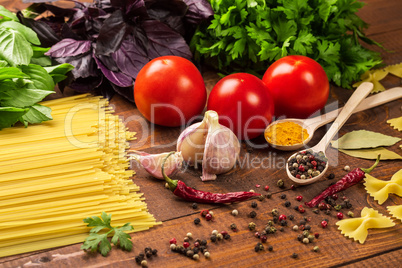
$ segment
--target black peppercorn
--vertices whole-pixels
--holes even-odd
[[[136,263],[140,264],[143,259],[144,258],[139,257],[141,256],[136,256],[135,259]]]
[[[335,174],[331,173],[328,175],[328,179],[334,179],[335,178]]]
[[[230,235],[229,234],[225,234],[224,237],[225,241],[226,240],[230,239]]]
[[[251,207],[253,208],[257,208],[258,205],[257,202],[253,201],[251,203]]]
[[[298,206],[294,206],[294,210],[298,211],[299,209],[299,207]]]
[[[157,249],[153,249],[152,252],[153,255],[157,255],[158,252]]]
[[[216,235],[212,235],[210,236],[211,242],[216,242],[217,240],[217,236]]]
[[[255,218],[257,215],[258,214],[254,211],[251,211],[249,214],[249,215],[251,218]]]
[[[311,230],[311,226],[309,225],[305,225],[305,228],[303,229],[307,230]]]
[[[304,236],[301,234],[300,233],[297,237],[298,240],[301,241],[304,239]]]
[[[294,215],[289,215],[288,218],[290,220],[294,220]]]
[[[206,246],[207,244],[207,240],[203,239],[205,240],[201,240],[200,243],[201,246]]]
[[[298,254],[297,253],[293,253],[292,256],[292,258],[297,258],[298,256]]]
[[[286,199],[286,194],[281,194],[280,197],[282,199]]]
[[[279,230],[282,232],[284,231],[284,228],[282,227],[281,226]]]
[[[193,209],[197,209],[198,208],[198,204],[197,203],[193,203],[192,206]]]
[[[281,179],[277,181],[277,185],[279,188],[283,188],[284,186],[284,181]]]
[[[152,251],[147,251],[145,254],[147,258],[153,257],[152,256]]]
[[[196,218],[195,217],[194,222],[197,226],[200,222],[200,219],[199,218]]]
[[[307,221],[303,219],[304,220],[300,220],[299,225],[305,225]]]
[[[281,226],[287,226],[287,221],[285,220],[281,220],[280,223]]]
[[[270,199],[272,195],[272,193],[267,193],[266,196],[267,199]]]
[[[290,207],[291,206],[291,202],[289,201],[287,201],[284,203],[285,207]]]
[[[269,245],[268,248],[269,251],[273,251],[273,246],[271,245]]]
[[[257,252],[261,249],[260,248],[259,245],[257,244],[254,249],[256,253]]]
[[[196,247],[194,248],[193,249],[194,254],[198,254],[200,249]]]

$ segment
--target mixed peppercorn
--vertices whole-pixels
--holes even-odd
[[[324,152],[314,152],[310,150],[306,150],[296,154],[289,159],[288,164],[288,169],[291,175],[299,179],[309,179],[317,176],[321,174],[321,173],[325,168],[327,164],[327,159],[323,153]]]

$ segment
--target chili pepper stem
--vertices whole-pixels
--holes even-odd
[[[375,163],[369,168],[365,169],[361,168],[361,170],[367,174],[369,174],[378,164],[380,160],[381,154],[379,154],[377,158]]]
[[[162,164],[161,170],[162,174],[163,177],[168,184],[169,188],[172,192],[176,189],[177,185],[177,180],[173,180],[168,177],[165,173],[164,169],[165,163],[170,156],[176,152],[172,151],[163,159]]]

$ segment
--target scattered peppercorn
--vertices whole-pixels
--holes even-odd
[[[286,220],[287,219],[286,215],[282,214],[281,214],[278,219],[280,220],[278,221]]]
[[[337,218],[340,220],[343,219],[344,216],[342,212],[338,212],[337,214]]]
[[[238,214],[238,210],[234,209],[231,213],[233,216],[237,216]]]
[[[318,252],[319,251],[319,247],[317,246],[316,245],[313,249],[314,252]]]
[[[334,206],[334,207],[336,211],[340,211],[342,209],[342,205],[338,205]]]
[[[318,239],[319,237],[319,233],[314,233],[315,238]]]
[[[293,253],[292,256],[292,258],[298,258],[298,254],[297,253]]]
[[[305,210],[302,205],[299,205],[298,210],[300,213],[304,213],[305,211]]]
[[[252,230],[250,231],[255,230],[256,224],[254,222],[250,222],[248,225],[249,230]]]
[[[319,210],[317,209],[313,209],[313,213],[318,214],[319,212]]]
[[[307,230],[303,231],[303,235],[304,237],[308,237],[309,236],[309,232],[310,231]]]
[[[184,248],[187,248],[191,245],[187,242],[184,242],[183,245]]]
[[[147,267],[148,265],[146,260],[142,260],[141,263],[142,268],[143,267]]]
[[[354,217],[354,213],[352,211],[348,211],[347,216],[348,214],[348,216],[353,218]]]
[[[299,229],[300,228],[296,225],[295,225],[291,228],[295,231],[298,231]]]
[[[300,195],[296,197],[297,202],[298,201],[300,201],[304,198]]]
[[[255,218],[257,215],[258,214],[254,211],[251,211],[249,214],[249,215],[251,218]]]
[[[267,241],[267,236],[263,235],[260,237],[261,242],[264,243]]]
[[[291,202],[289,201],[287,201],[284,203],[285,207],[290,207],[291,206]]]
[[[346,165],[344,168],[345,171],[349,172],[350,170],[350,166]]]
[[[322,228],[326,228],[328,224],[328,222],[324,220],[324,221],[321,222],[321,224]]]
[[[216,230],[214,230],[210,233],[213,235],[217,235],[219,232]]]
[[[199,260],[199,255],[197,254],[195,254],[191,257],[195,260]]]
[[[277,182],[277,186],[280,188],[283,188],[284,186],[284,181],[281,179],[280,178]]]
[[[286,194],[281,194],[280,197],[282,199],[286,199]]]
[[[311,226],[309,225],[305,225],[305,228],[303,229],[307,230],[311,230]]]
[[[229,234],[225,234],[224,237],[225,240],[229,240],[230,239],[230,235]]]
[[[267,184],[264,188],[265,191],[268,191],[269,190],[269,186]]]
[[[210,253],[208,252],[204,252],[204,257],[206,258],[210,258]]]
[[[184,242],[189,242],[190,238],[189,240],[189,237],[185,237],[184,240]]]
[[[298,240],[301,241],[304,239],[304,236],[301,234],[300,233],[297,237]]]
[[[195,217],[194,222],[197,226],[200,222],[200,219],[199,218],[196,218]]]
[[[259,195],[258,198],[259,201],[263,201],[265,198],[265,196],[263,195]]]
[[[187,256],[191,258],[193,257],[194,253],[192,250],[188,250],[186,253],[186,257]]]
[[[307,237],[309,240],[311,244],[313,242],[315,237],[313,236],[315,235],[310,235]]]
[[[334,179],[335,178],[335,174],[334,173],[330,173],[327,177],[329,179]]]
[[[153,249],[152,251],[152,255],[157,255],[158,252],[157,249]]]
[[[230,229],[233,231],[237,231],[237,227],[236,224],[232,223],[230,226]]]
[[[203,218],[204,217],[208,214],[209,214],[209,210],[205,209],[201,211],[200,214]]]
[[[193,209],[197,209],[198,208],[198,204],[197,203],[193,203],[192,206]]]
[[[208,221],[212,220],[212,215],[209,213],[205,215],[205,219]]]
[[[253,208],[257,208],[258,205],[257,202],[253,201],[251,203],[251,207]]]
[[[176,244],[170,244],[170,249],[173,251],[177,250],[176,249]]]
[[[293,221],[294,219],[294,214],[293,216],[292,214],[288,216],[288,219]]]
[[[176,238],[172,238],[169,242],[171,244],[177,244],[177,242]]]
[[[308,238],[307,238],[303,238],[302,242],[305,244],[311,243],[310,242]]]
[[[266,196],[267,199],[270,199],[272,195],[272,193],[267,193]]]
[[[282,232],[284,231],[284,228],[282,227],[281,226],[279,230]]]
[[[273,216],[279,216],[279,213],[277,209],[273,209],[271,212]]]
[[[219,241],[223,239],[223,235],[220,233],[216,235],[218,241]]]
[[[216,242],[217,240],[217,236],[215,235],[211,235],[210,238],[211,242]]]
[[[272,226],[274,225],[274,222],[271,220],[270,219],[267,223],[267,225]]]
[[[291,185],[290,188],[291,190],[295,190],[296,188],[296,186],[295,185]]]
[[[268,251],[273,251],[273,246],[271,245],[268,246]]]
[[[200,245],[202,246],[206,246],[207,244],[207,240],[204,239],[200,241]],[[227,232],[226,231],[226,233],[227,233]]]

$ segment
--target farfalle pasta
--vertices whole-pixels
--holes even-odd
[[[392,193],[402,197],[402,168],[392,176],[391,180],[387,181],[380,180],[373,177],[368,174],[366,174],[364,185],[367,192],[371,196],[376,200],[377,200],[380,205],[384,203],[388,199],[388,195]]]
[[[402,205],[397,205],[393,206],[387,206],[387,209],[392,216],[400,220],[401,222],[402,220]]]
[[[367,237],[368,233],[368,229],[373,228],[386,228],[394,226],[395,224],[390,218],[385,216],[381,214],[377,211],[371,208],[364,207],[361,212],[361,217],[359,218],[344,219],[337,222],[338,230],[341,230],[341,233],[347,237],[352,238],[362,244],[364,243]]]

